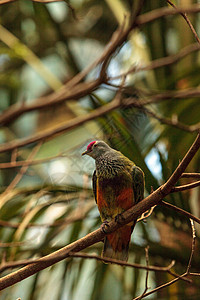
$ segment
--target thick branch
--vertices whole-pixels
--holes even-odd
[[[0,279],[0,290],[4,289],[52,265],[68,257],[70,252],[78,252],[92,245],[97,242],[101,241],[105,235],[101,229],[95,231],[67,246],[53,253],[42,258],[36,263],[30,265],[23,268]],[[109,223],[109,229],[107,233],[110,233],[114,231],[118,228],[126,224],[140,216],[144,212],[148,210],[153,206],[158,204],[169,193],[182,174],[185,170],[187,166],[194,156],[198,150],[200,146],[200,135],[198,135],[195,141],[183,159],[169,179],[166,183],[151,194],[145,199],[140,202],[133,207],[123,213],[122,221],[120,224],[115,222],[114,220]]]

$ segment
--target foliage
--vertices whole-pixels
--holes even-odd
[[[197,130],[191,130],[193,125],[199,124],[200,104],[198,100],[199,64],[198,47],[189,46],[196,41],[193,33],[181,15],[169,15],[141,25],[133,30],[108,59],[107,66],[107,78],[92,90],[53,105],[40,109],[39,105],[54,97],[59,97],[59,92],[67,82],[101,56],[113,33],[123,22],[125,15],[133,17],[141,1],[79,1],[71,0],[45,4],[38,1],[20,0],[1,5],[0,46],[0,62],[1,66],[0,85],[1,103],[0,101],[1,118],[5,118],[0,131],[0,144],[12,146],[13,140],[22,142],[30,137],[36,137],[50,130],[53,133],[51,137],[0,153],[1,159],[0,237],[1,243],[2,276],[10,273],[10,269],[3,269],[4,263],[41,257],[77,240],[100,226],[99,214],[91,192],[91,177],[95,164],[89,159],[82,158],[80,154],[90,140],[104,139],[143,169],[146,177],[146,196],[167,180],[194,140]],[[54,300],[79,299],[132,299],[144,291],[146,270],[118,266],[114,264],[105,264],[94,259],[71,257],[1,292],[2,299],[49,299]],[[132,236],[129,261],[133,263],[145,264],[145,247],[149,245],[149,255],[150,265],[167,266],[173,259],[177,262],[172,270],[178,274],[184,273],[190,256],[192,239],[190,222],[186,217],[162,206],[157,206],[151,216],[144,222],[138,223]],[[193,283],[189,285],[181,279],[174,285],[157,292],[156,299],[198,299],[200,291],[199,286],[199,278],[193,278]],[[165,200],[199,217],[199,186],[195,189],[171,194]],[[54,134],[54,130],[71,122],[76,118],[104,107],[117,97],[118,93],[122,100],[126,100],[117,108],[73,127],[58,134]],[[140,15],[144,15],[154,10],[169,7],[166,1],[153,0],[142,3]],[[171,275],[166,272],[149,272],[149,286],[153,288],[171,279]],[[81,82],[86,84],[101,77],[101,68],[97,67],[83,77]],[[187,172],[199,172],[200,158],[199,152],[188,167]],[[102,243],[98,243],[85,250],[89,254],[101,254]],[[192,272],[199,272],[200,266],[199,256],[195,252],[192,265]],[[155,67],[153,63],[165,57],[170,57],[173,62]],[[197,29],[199,24],[198,13],[188,17]],[[39,108],[23,111],[23,105],[31,105],[37,102]],[[22,112],[9,119],[9,113],[21,107]],[[176,61],[174,56],[181,53],[185,50],[185,55]],[[133,71],[124,77],[119,75],[127,72],[131,66]],[[147,106],[139,106],[140,101],[150,101]],[[193,1],[187,2],[192,8]],[[126,104],[134,99],[131,106]],[[183,130],[180,124],[187,125]],[[183,185],[186,179],[180,179]],[[183,1],[178,2],[180,8]],[[190,93],[193,88],[195,93]]]

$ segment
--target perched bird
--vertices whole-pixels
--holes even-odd
[[[144,172],[120,152],[113,149],[103,141],[93,141],[87,146],[87,150],[81,154],[84,155],[88,155],[95,159],[96,169],[93,174],[93,190],[95,198],[100,214],[101,219],[103,223],[101,228],[105,230],[106,223],[114,219],[117,221],[120,214],[127,210],[135,204],[142,200],[144,195]],[[119,260],[128,261],[128,251],[131,234],[136,223],[135,221],[123,226],[105,237],[102,255],[103,257],[119,259]]]

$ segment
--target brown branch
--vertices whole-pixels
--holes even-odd
[[[33,2],[43,3],[44,4],[56,2],[62,2],[65,0],[30,0]],[[0,0],[0,5],[4,4],[8,4],[9,3],[19,1],[17,0]]]
[[[133,66],[127,71],[117,76],[111,77],[108,78],[108,81],[110,81],[118,79],[122,77],[122,76],[126,76],[132,73],[137,73],[143,71],[147,71],[152,70],[174,64],[178,62],[183,58],[188,55],[196,51],[200,50],[200,45],[197,43],[195,43],[185,47],[182,49],[176,54],[164,57],[151,61],[148,65],[144,66]]]
[[[192,219],[190,219],[191,226],[192,230],[192,245],[191,252],[187,268],[186,273],[189,274],[190,272],[192,260],[194,254],[195,248],[196,235],[194,223]]]
[[[35,110],[51,107],[59,104],[67,100],[72,99],[78,99],[90,93],[99,87],[99,85],[105,81],[105,72],[104,68],[108,66],[107,62],[109,61],[111,56],[116,50],[127,38],[130,31],[134,29],[138,25],[140,25],[155,19],[164,15],[181,13],[181,11],[192,12],[196,12],[200,11],[200,5],[193,5],[189,8],[180,8],[176,10],[168,8],[164,8],[153,11],[137,17],[133,23],[125,30],[124,27],[121,27],[114,32],[108,45],[104,50],[101,56],[93,63],[87,68],[81,72],[64,85],[60,90],[50,95],[45,97],[41,97],[29,104],[25,103],[22,103],[21,106],[17,103],[2,113],[0,117],[0,124],[5,125],[14,120],[23,114]],[[100,72],[101,76],[96,80],[88,82],[80,83],[81,80],[95,67],[100,64],[102,64],[102,72]]]
[[[194,132],[199,131],[200,127],[200,123],[193,125],[186,125],[176,120],[167,119],[158,115],[154,112],[150,110],[145,107],[143,107],[143,103],[140,103],[134,99],[128,99],[121,101],[116,97],[113,101],[98,108],[89,113],[77,117],[60,126],[58,126],[52,129],[37,133],[27,138],[17,140],[13,141],[0,145],[0,153],[8,151],[34,143],[39,141],[50,140],[56,136],[75,128],[89,121],[93,120],[110,112],[121,107],[127,107],[134,106],[142,110],[149,115],[153,117],[162,123],[168,125],[181,129],[188,132]]]
[[[62,248],[55,252],[44,257],[40,258],[38,262],[25,267],[0,279],[0,290],[2,290],[46,268],[68,257],[70,252],[78,252],[92,245],[97,242],[101,241],[105,237],[105,233],[100,229],[99,229],[82,238]],[[123,213],[123,217],[120,224],[114,221],[114,220],[110,222],[107,232],[108,233],[114,232],[118,228],[124,225],[129,223],[133,220],[138,218],[142,213],[148,210],[153,206],[161,202],[164,197],[169,194],[172,188],[176,183],[179,179],[194,156],[200,147],[200,135],[198,135],[196,139],[174,172],[164,185],[159,188],[133,207]]]
[[[165,272],[170,271],[171,268],[175,265],[175,261],[174,260],[166,267],[162,267],[146,265],[147,266],[135,263],[130,263],[122,261],[116,259],[108,258],[102,258],[102,257],[95,254],[90,254],[82,252],[76,253],[71,252],[70,251],[69,256],[74,257],[76,257],[88,259],[93,259],[104,262],[108,263],[112,263],[118,265],[140,269],[152,271],[156,271]]]
[[[105,258],[105,259],[95,254],[90,254],[82,252],[77,253],[71,252],[70,251],[69,256],[70,257],[79,258],[90,259],[94,259],[98,261],[110,263],[122,266],[130,267],[138,269],[140,269],[157,272],[166,272],[170,271],[172,267],[174,267],[175,263],[174,259],[169,265],[165,267],[153,266],[147,265],[149,266],[142,265],[135,263],[130,263],[114,259]],[[3,261],[0,265],[0,273],[8,269],[13,268],[24,266],[39,262],[40,258],[36,259],[28,259],[16,261],[8,261],[10,262]]]
[[[52,129],[44,131],[45,132],[40,132],[31,136],[30,137],[14,141],[9,142],[1,145],[0,148],[0,153],[12,150],[33,143],[43,140],[42,141],[51,139],[55,136],[72,129],[85,123],[89,121],[97,118],[111,111],[120,107],[120,102],[114,99],[111,103],[104,105],[89,113],[79,116],[69,121],[65,124],[61,126],[58,126]]]
[[[188,18],[185,12],[181,12],[183,13],[180,12],[180,15],[182,15],[185,20],[189,26],[189,27],[194,35],[198,43],[200,44],[200,40],[197,34],[197,33],[194,28],[192,24]],[[169,0],[166,1],[174,8],[177,9],[177,7]]]
[[[26,172],[29,166],[27,164],[26,166],[22,166],[18,173],[17,174],[11,182],[6,188],[2,194],[0,196],[0,209],[15,193],[14,188],[20,181],[23,176]],[[33,149],[29,155],[27,159],[31,161],[31,159],[32,161],[39,150],[41,146],[42,143],[38,143]]]
[[[139,101],[134,98],[128,98],[123,100],[123,107],[135,107],[141,110],[148,115],[159,121],[161,123],[167,125],[172,126],[179,129],[183,130],[187,132],[199,132],[200,128],[200,122],[196,124],[192,125],[187,125],[180,122],[175,118],[172,117],[171,119],[166,118],[159,115],[153,111],[146,107],[143,106],[145,105],[157,102],[158,98],[156,101],[156,95],[155,97],[154,95],[155,99],[152,100],[152,97],[150,100],[144,101],[146,100]],[[162,97],[162,99],[169,99],[169,96],[165,96],[167,97]],[[1,152],[1,147],[0,150]]]
[[[156,20],[159,18],[160,18],[171,15],[176,15],[182,13],[196,13],[200,12],[200,5],[198,4],[194,4],[186,7],[177,7],[175,11],[173,8],[164,7],[160,8],[159,8],[144,14],[137,17],[136,22],[138,25],[139,26],[143,25]]]
[[[200,181],[199,181],[192,183],[176,187],[174,187],[171,191],[171,193],[176,192],[178,192],[192,189],[193,188],[200,186]]]
[[[147,268],[146,275],[145,284],[145,288],[143,292],[139,298],[137,296],[138,300],[141,300],[145,294],[146,294],[148,289],[149,289],[148,286],[148,279],[149,271]],[[148,268],[149,262],[149,256],[148,251],[149,247],[147,246],[145,249],[146,264]]]
[[[35,160],[16,161],[13,161],[4,163],[0,163],[0,169],[4,169],[15,168],[23,166],[29,166],[33,165],[42,164],[58,158],[63,158],[67,156],[61,153],[57,155],[56,155],[46,158]]]
[[[190,275],[190,273],[191,263],[193,258],[195,247],[195,242],[196,236],[195,229],[194,225],[193,220],[190,219],[192,230],[192,243],[191,252],[188,264],[187,269],[185,273],[170,281],[158,287],[147,293],[143,293],[142,296],[141,298],[141,296],[134,298],[134,300],[138,300],[150,295],[164,288],[173,284],[178,281],[178,280],[183,279],[189,275]],[[200,274],[196,273],[196,275],[197,276],[199,276]],[[191,273],[194,275],[195,273]]]
[[[12,3],[10,2],[15,2],[17,0],[0,0],[0,5],[5,4]]]
[[[69,216],[65,218],[62,220],[55,221],[52,223],[44,223],[40,224],[36,223],[31,223],[27,224],[27,228],[34,227],[41,227],[45,228],[51,227],[49,228],[56,227],[66,225],[82,220],[86,217],[88,212],[94,207],[94,203],[93,200],[90,202],[89,203],[87,199],[87,206],[82,207],[81,206],[80,211],[76,211],[75,216]],[[17,228],[18,228],[21,223],[7,222],[9,221],[0,220],[0,227]],[[51,202],[53,203],[48,203],[46,204],[47,206],[51,204],[57,203],[59,202]]]
[[[183,173],[181,177],[182,178],[200,178],[200,173]]]
[[[144,295],[143,294],[143,298],[148,296],[154,293],[155,293],[160,290],[173,284],[182,278],[183,278],[188,275],[185,273],[176,278],[162,285],[161,285],[149,292]],[[139,300],[140,298],[140,296],[133,299],[134,300]]]
[[[123,26],[119,27],[113,34],[109,42],[105,48],[101,56],[97,60],[84,70],[71,79],[56,92],[44,97],[41,97],[30,103],[23,103],[21,104],[17,103],[11,106],[5,111],[4,111],[0,117],[0,125],[4,125],[4,126],[13,121],[20,116],[25,113],[37,110],[51,107],[72,99],[78,99],[87,95],[91,93],[96,89],[105,81],[105,72],[109,61],[112,55],[121,44],[126,40],[129,33],[136,25],[132,24],[133,25],[125,30]],[[101,68],[100,75],[97,79],[89,82],[81,82],[90,71],[94,68],[101,63]]]
[[[178,207],[164,201],[163,201],[159,204],[169,208],[174,210],[189,218],[193,220],[199,224],[200,224],[200,219],[196,217],[192,214]]]

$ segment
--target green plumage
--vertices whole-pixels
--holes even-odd
[[[97,203],[101,218],[103,222],[112,220],[144,198],[144,175],[142,170],[120,152],[110,148],[104,141],[99,141],[97,142],[93,142],[89,144],[87,150],[83,153],[89,155],[95,159],[96,165],[96,169],[93,174],[93,189],[96,203]],[[136,221],[131,222],[131,223],[121,227],[115,232],[106,236],[104,243],[103,256],[106,257],[121,259],[126,261],[128,258],[128,251],[131,234],[135,225]]]

